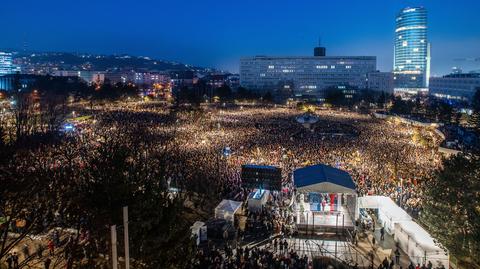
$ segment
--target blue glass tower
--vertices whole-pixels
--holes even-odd
[[[409,7],[401,10],[396,18],[394,58],[394,71],[395,87],[396,91],[404,91],[414,93],[428,89],[428,81],[430,73],[430,46],[427,37],[427,12],[425,8],[421,7]]]
[[[11,53],[1,52],[0,50],[0,76],[11,74],[14,72],[13,64],[12,55]]]

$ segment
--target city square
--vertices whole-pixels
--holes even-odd
[[[335,1],[218,1],[87,0],[76,3],[58,0],[42,1],[2,2],[2,37],[0,41],[0,269],[466,269],[480,269],[480,77],[479,2],[469,0]]]

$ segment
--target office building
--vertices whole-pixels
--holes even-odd
[[[367,74],[376,71],[376,57],[372,56],[356,56],[352,57],[342,56],[281,57],[256,56],[256,57],[241,58],[240,63],[240,85],[250,90],[256,91],[262,94],[268,92],[275,94],[279,92],[287,90],[292,92],[296,96],[313,96],[318,100],[324,99],[324,90],[331,87],[346,86],[356,87],[361,89],[366,88],[366,78]]]
[[[78,77],[82,79],[89,84],[103,84],[105,80],[105,74],[104,72],[94,71],[86,71],[64,70],[57,70],[52,72],[53,77],[54,76],[69,77]]]
[[[396,19],[395,39],[394,50],[394,72],[395,92],[414,94],[427,91],[430,72],[430,45],[427,38],[427,12],[425,8],[421,7],[409,7],[401,10]]]
[[[392,72],[382,72],[376,71],[378,72],[368,73],[367,76],[367,87],[370,91],[371,90],[388,93],[391,94],[394,92],[394,81],[393,77],[394,77]]]
[[[165,73],[153,72],[136,72],[134,75],[134,83],[140,85],[152,85],[158,83],[165,84],[170,82],[170,77],[169,75]]]
[[[40,76],[36,75],[26,74],[5,74],[7,75],[0,76],[0,90],[11,91],[25,91],[31,90],[31,89],[35,84]]]
[[[133,80],[134,74],[135,73],[131,72],[111,71],[106,73],[105,74],[105,80],[106,84],[107,82],[113,85],[114,84],[120,83],[124,84],[128,82],[132,82]]]
[[[0,53],[0,76],[11,74],[13,74],[15,69],[14,70],[12,55],[11,53],[1,52]]]
[[[429,93],[434,96],[438,98],[454,100],[461,101],[471,102],[474,95],[477,89],[480,89],[480,73],[454,73],[441,77],[434,77],[430,78]]]

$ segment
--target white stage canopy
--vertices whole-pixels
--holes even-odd
[[[228,221],[234,222],[234,217],[235,213],[239,210],[243,202],[239,202],[230,200],[222,200],[219,205],[215,208],[215,218],[220,219],[224,219]]]
[[[395,241],[399,243],[399,245],[407,254],[414,263],[422,264],[431,261],[435,268],[441,265],[448,269],[449,267],[449,253],[437,245],[436,245],[434,240],[427,231],[426,231],[419,225],[413,221],[406,221],[404,222],[399,222],[395,224]]]

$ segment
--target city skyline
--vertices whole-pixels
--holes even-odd
[[[340,55],[356,56],[360,55],[377,56],[378,70],[391,71],[393,66],[393,52],[395,17],[399,10],[407,6],[423,6],[429,11],[429,40],[432,45],[432,77],[447,74],[454,65],[466,71],[480,69],[480,61],[473,61],[480,55],[479,21],[474,15],[480,4],[468,2],[468,9],[459,0],[453,5],[448,1],[396,1],[392,3],[370,0],[359,3],[351,0],[346,3],[290,3],[265,1],[261,3],[248,2],[236,3],[221,3],[217,1],[209,1],[202,3],[144,2],[140,4],[124,6],[119,2],[104,1],[91,5],[81,5],[75,8],[62,8],[66,4],[59,1],[52,1],[48,4],[31,2],[22,6],[12,3],[5,3],[5,17],[6,25],[0,48],[22,49],[25,45],[29,50],[66,51],[105,54],[131,54],[238,72],[240,57],[260,55],[277,56],[295,55],[310,57],[320,35],[323,41],[322,45],[327,47],[327,55],[333,56]],[[220,7],[214,10],[212,6]]]

